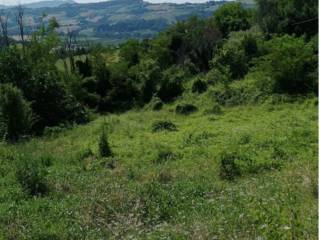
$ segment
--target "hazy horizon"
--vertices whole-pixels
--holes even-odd
[[[185,2],[194,3],[204,3],[210,1],[220,1],[218,0],[145,0],[143,1],[154,3],[162,3],[166,2],[177,3],[187,3]],[[0,0],[0,4],[3,5],[11,5],[26,4],[39,2],[44,1],[51,1],[49,0]],[[108,0],[72,0],[78,3],[90,3],[97,2],[110,1]]]

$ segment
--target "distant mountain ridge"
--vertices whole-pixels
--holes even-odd
[[[36,28],[39,23],[41,16],[45,13],[48,19],[55,16],[61,26],[59,30],[62,35],[69,31],[73,31],[79,35],[94,40],[112,42],[119,42],[131,38],[135,38],[139,39],[152,37],[173,23],[179,20],[183,20],[193,15],[197,15],[201,18],[206,18],[212,15],[214,11],[228,1],[210,1],[206,3],[187,3],[183,4],[163,3],[158,4],[146,2],[142,0],[113,0],[104,2],[81,4],[75,2],[71,0],[59,0],[55,1],[49,1],[25,5],[25,14],[26,32],[29,33]],[[5,10],[9,12],[9,31],[11,35],[17,35],[18,31],[15,20],[15,8],[10,8]],[[53,6],[53,2],[58,5]]]

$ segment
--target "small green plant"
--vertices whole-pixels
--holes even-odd
[[[46,167],[47,164],[43,160],[39,159],[32,159],[34,158],[24,156],[20,161],[16,172],[16,177],[18,181],[22,187],[24,192],[32,196],[40,196],[46,194],[49,190],[46,177],[48,173]]]
[[[107,134],[104,126],[103,125],[99,140],[99,151],[100,157],[105,158],[103,157],[108,157],[112,156],[112,152],[108,142]]]
[[[208,87],[208,86],[207,82],[204,81],[200,79],[198,79],[193,83],[192,88],[192,92],[195,93],[202,93],[206,91]]]
[[[222,179],[229,180],[233,180],[237,177],[241,175],[241,173],[240,168],[236,162],[237,158],[237,156],[233,153],[223,152],[220,156],[220,176]]]
[[[154,122],[152,126],[152,130],[153,132],[168,131],[177,131],[177,128],[175,124],[170,121],[158,121]]]
[[[162,170],[161,170],[157,177],[157,179],[160,183],[165,184],[166,184],[172,181],[173,176],[172,175],[169,169],[164,169]]]
[[[181,105],[177,105],[176,109],[176,113],[179,114],[187,115],[193,113],[197,111],[198,109],[197,107],[191,104],[179,104]]]
[[[79,160],[83,160],[88,158],[94,156],[94,155],[91,149],[89,148],[87,148],[83,150],[79,153]]]
[[[157,164],[160,164],[168,161],[175,160],[177,157],[177,155],[169,149],[165,148],[161,148],[158,152],[157,157],[154,162]]]
[[[212,107],[212,108],[206,110],[205,113],[208,114],[221,115],[223,112],[221,107],[222,106],[217,103],[215,103]]]

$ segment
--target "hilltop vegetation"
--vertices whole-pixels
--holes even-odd
[[[34,33],[32,40],[23,42],[19,45],[9,44],[0,51],[0,136],[2,140],[0,150],[0,238],[9,239],[317,239],[318,164],[317,107],[318,68],[317,17],[317,3],[313,1],[279,0],[257,1],[257,9],[248,9],[237,3],[228,3],[219,8],[212,17],[205,19],[194,17],[176,24],[149,40],[130,40],[116,47],[105,48],[98,45],[88,49],[74,50],[62,47],[56,30],[59,24],[54,18]],[[270,23],[275,18],[281,20]]]

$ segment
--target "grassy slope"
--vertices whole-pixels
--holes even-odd
[[[222,115],[208,115],[203,112],[209,106],[208,102],[199,107],[199,111],[189,116],[180,116],[173,113],[174,105],[170,105],[160,112],[142,111],[133,111],[120,115],[112,115],[101,117],[87,125],[63,132],[57,136],[38,139],[14,146],[0,145],[0,239],[109,239],[127,239],[131,236],[141,239],[292,239],[293,235],[300,239],[317,239],[317,200],[316,196],[317,182],[317,109],[312,99],[299,103],[287,103],[274,105],[248,106],[225,108]],[[40,198],[29,198],[24,195],[14,176],[15,164],[19,164],[18,155],[29,153],[36,157],[51,154],[54,159],[48,177],[51,191],[47,196]],[[219,176],[219,161],[221,152],[234,150],[240,154],[246,154],[253,160],[252,165],[259,166],[254,173],[245,170],[242,176],[233,181],[221,180]],[[105,122],[109,125],[109,140],[116,159],[116,168],[112,170],[106,166],[106,160],[91,158],[80,160],[80,154],[89,148],[96,154],[101,123]],[[152,123],[159,119],[173,121],[177,126],[179,131],[154,133],[150,130]],[[158,159],[161,152],[171,156],[167,159]],[[272,167],[275,162],[281,162],[281,167]]]

